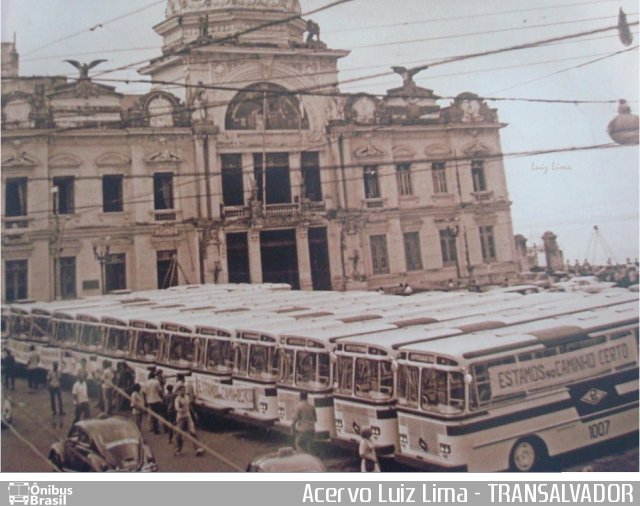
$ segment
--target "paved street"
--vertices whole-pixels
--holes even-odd
[[[67,391],[62,394],[67,416],[51,417],[48,392],[43,388],[33,393],[28,392],[25,380],[18,379],[16,392],[11,392],[14,401],[13,424],[17,431],[46,457],[50,445],[65,436],[71,422],[73,410],[71,396]],[[256,429],[234,422],[210,416],[203,420],[198,432],[201,440],[214,451],[219,452],[241,469],[245,469],[248,463],[255,457],[292,444],[291,439],[276,432]],[[586,470],[608,472],[638,472],[638,436],[621,439],[555,459],[550,464],[549,471],[577,471]],[[196,457],[191,445],[185,445],[185,451],[178,458],[174,454],[174,447],[168,444],[166,435],[155,435],[146,430],[146,422],[144,437],[155,453],[161,472],[234,472],[233,468],[209,455]],[[50,472],[50,466],[25,443],[7,429],[2,430],[1,448],[2,452],[1,472]],[[359,463],[354,453],[326,445],[317,445],[316,452],[331,472],[355,472],[359,470]],[[411,471],[413,469],[385,462],[384,471]],[[97,415],[98,409],[92,406],[92,413]]]

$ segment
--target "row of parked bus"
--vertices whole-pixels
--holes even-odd
[[[377,451],[418,467],[428,464],[482,471],[534,469],[544,458],[638,430],[638,294],[615,288],[595,294],[540,293],[525,295],[499,291],[482,294],[461,292],[429,292],[403,297],[367,292],[296,292],[283,285],[203,285],[71,301],[17,304],[3,309],[3,329],[17,362],[26,362],[30,346],[37,346],[43,368],[58,360],[65,375],[75,376],[81,361],[97,371],[105,359],[127,364],[141,384],[153,368],[161,369],[169,381],[181,372],[193,386],[197,406],[250,423],[289,431],[300,392],[307,392],[317,411],[316,435],[321,439],[351,446],[358,444],[362,428],[370,428]]]

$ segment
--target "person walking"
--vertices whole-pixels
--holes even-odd
[[[315,423],[317,419],[316,412],[314,405],[309,402],[307,392],[304,391],[300,393],[300,401],[296,407],[293,419],[292,429],[295,439],[295,446],[297,450],[301,450],[309,453],[311,444],[314,439],[315,433]]]
[[[361,433],[361,439],[359,445],[359,455],[361,459],[361,472],[380,472],[380,467],[375,448],[371,440],[372,432],[370,428],[364,428]]]
[[[74,400],[75,412],[73,423],[75,423],[82,418],[86,419],[90,417],[90,411],[88,389],[85,372],[81,372],[72,388],[72,395]]]
[[[167,421],[173,425],[170,427],[165,426],[168,437],[169,443],[172,443],[173,439],[174,432],[173,427],[176,423],[176,411],[175,404],[176,394],[173,385],[167,385],[166,390],[164,397],[164,409]]]
[[[26,365],[27,371],[28,385],[30,390],[34,390],[38,388],[38,377],[37,379],[38,368],[40,361],[40,357],[34,345],[29,346],[29,353]]]
[[[101,377],[101,388],[103,412],[111,416],[113,409],[113,388],[114,372],[112,368],[112,364],[110,360],[103,360],[103,369]]]
[[[12,351],[7,349],[5,352],[5,356],[2,360],[2,372],[4,376],[4,385],[6,389],[15,390],[15,371],[16,365],[15,358],[11,352]]]
[[[145,385],[145,393],[147,405],[152,412],[150,415],[150,431],[155,434],[159,434],[159,423],[157,418],[153,414],[160,416],[163,408],[162,397],[162,389],[154,371],[149,371],[148,380]]]
[[[198,439],[192,415],[191,399],[186,395],[186,389],[184,385],[177,386],[177,395],[175,401],[176,421],[176,425],[178,429],[176,436],[176,446],[175,455],[179,455],[182,451],[183,445],[183,436],[181,431],[189,433],[194,439]],[[194,440],[193,445],[197,456],[201,456],[204,452],[203,448],[199,447]]]
[[[61,390],[61,375],[59,371],[59,365],[57,361],[53,361],[52,368],[47,375],[47,384],[50,396],[51,410],[53,415],[59,414],[64,415],[65,413],[63,408]]]
[[[145,409],[145,405],[144,398],[142,393],[140,384],[135,383],[132,388],[130,403],[131,404],[132,416],[138,428],[141,429],[143,416]]]

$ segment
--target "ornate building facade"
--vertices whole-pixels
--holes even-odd
[[[15,44],[3,44],[2,147],[3,300],[70,298],[124,289],[137,290],[200,282],[287,282],[300,289],[344,289],[389,287],[406,282],[423,289],[458,281],[495,282],[516,271],[514,242],[499,133],[502,126],[495,112],[474,94],[465,93],[443,108],[434,93],[413,83],[413,71],[395,67],[404,84],[382,96],[340,94],[337,63],[348,51],[330,49],[320,40],[318,25],[301,20],[298,0],[168,0],[165,19],[154,28],[163,39],[162,54],[140,71],[154,83],[146,95],[125,95],[92,80],[89,72],[101,62],[70,62],[80,70],[78,79],[19,77]]]

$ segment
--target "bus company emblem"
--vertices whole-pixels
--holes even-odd
[[[581,401],[592,405],[596,405],[600,403],[606,396],[607,392],[600,390],[596,388],[592,388],[582,396]]]

